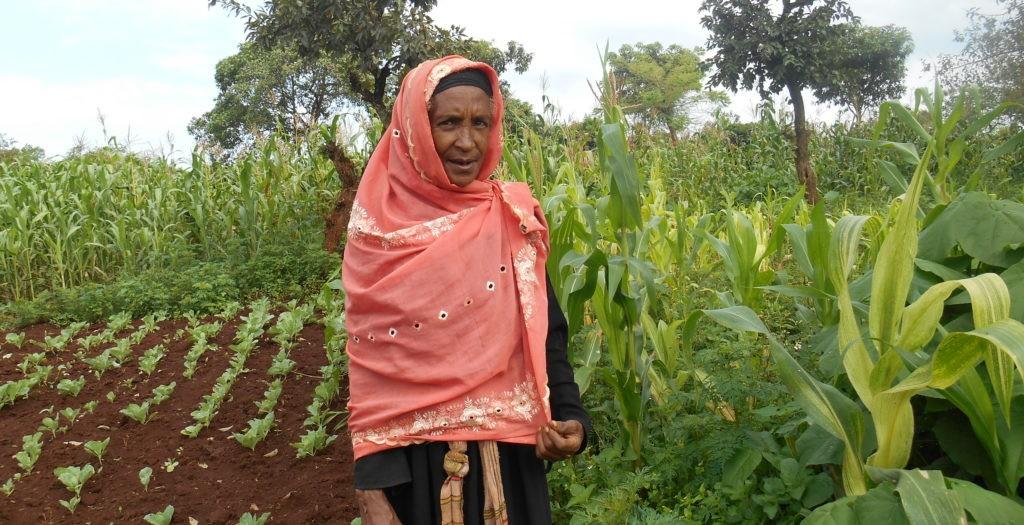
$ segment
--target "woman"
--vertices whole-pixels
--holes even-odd
[[[542,211],[526,185],[490,180],[502,153],[503,103],[496,74],[488,65],[451,56],[421,64],[406,75],[393,110],[392,122],[367,165],[353,206],[343,267],[350,364],[349,426],[355,457],[355,483],[365,524],[549,523],[551,519],[543,461],[563,460],[585,448],[588,423],[566,356],[566,325],[546,279],[547,231]]]

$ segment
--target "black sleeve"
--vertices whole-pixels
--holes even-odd
[[[549,324],[546,345],[546,356],[552,418],[559,421],[578,420],[584,427],[584,438],[578,453],[586,448],[592,427],[590,419],[582,405],[578,386],[575,382],[573,370],[567,358],[568,328],[566,319],[559,305],[551,281],[547,277],[548,314]]]

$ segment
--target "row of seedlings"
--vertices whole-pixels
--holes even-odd
[[[62,434],[67,432],[83,413],[93,413],[98,405],[98,401],[93,400],[78,408],[67,407],[55,412],[53,405],[44,409],[40,412],[45,414],[39,426],[34,433],[22,435],[22,447],[20,451],[12,456],[20,470],[0,485],[0,492],[9,497],[14,491],[15,484],[25,476],[31,474],[35,465],[40,457],[43,449],[43,440],[44,432],[49,432],[52,440],[56,438],[57,434]],[[84,444],[88,450],[93,449],[100,450],[99,455],[105,448],[106,444],[102,442],[90,442]]]
[[[242,373],[246,361],[256,345],[258,338],[264,333],[264,325],[274,317],[269,312],[270,305],[268,299],[259,299],[251,304],[248,316],[242,316],[243,323],[239,325],[235,337],[236,342],[229,347],[234,353],[227,368],[216,381],[211,393],[204,396],[198,407],[191,414],[195,422],[181,431],[183,435],[194,438],[205,428],[209,426],[224,400],[230,391],[237,377]]]
[[[211,344],[210,340],[220,332],[224,325],[224,321],[216,321],[201,324],[198,317],[191,313],[185,315],[189,322],[188,326],[185,330],[188,334],[191,345],[185,357],[183,376],[187,379],[192,379],[198,368],[200,359],[207,351],[216,349],[215,345]],[[239,303],[231,303],[219,316],[226,320],[236,314],[240,307]]]
[[[42,348],[42,351],[26,354],[18,366],[24,377],[16,380],[11,380],[0,384],[0,409],[13,404],[19,399],[26,399],[34,388],[47,382],[53,370],[53,366],[45,364],[48,353],[56,353],[64,350],[75,334],[87,326],[84,322],[73,323],[62,329],[58,335],[52,336],[45,336],[43,344],[33,340],[32,343]],[[25,340],[24,332],[17,334],[6,334],[5,339],[19,348],[23,347]]]
[[[266,372],[269,376],[274,378],[268,385],[261,400],[256,403],[261,416],[249,420],[247,428],[242,432],[232,435],[242,446],[251,450],[266,438],[275,423],[275,409],[283,388],[283,382],[296,365],[295,361],[290,359],[290,354],[296,343],[295,339],[313,313],[313,304],[298,306],[296,301],[292,301],[286,305],[288,310],[279,314],[277,323],[269,330],[280,349]]]
[[[336,440],[338,436],[329,431],[328,426],[343,413],[329,409],[330,403],[339,395],[342,376],[347,372],[347,363],[344,348],[347,337],[344,327],[343,299],[333,292],[326,284],[317,303],[326,311],[321,320],[325,327],[325,347],[328,363],[320,369],[321,379],[314,391],[313,399],[306,409],[309,415],[304,421],[305,432],[298,442],[291,444],[296,449],[298,458],[310,457],[323,450]],[[345,423],[343,419],[335,427],[335,431]]]

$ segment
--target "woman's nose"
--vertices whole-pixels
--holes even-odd
[[[463,126],[458,129],[455,145],[462,149],[471,149],[474,145],[472,138],[472,133],[469,126]]]

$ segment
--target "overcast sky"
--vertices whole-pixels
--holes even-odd
[[[217,61],[234,53],[244,37],[243,23],[219,8],[209,9],[205,0],[0,0],[4,4],[0,35],[0,132],[22,144],[42,146],[49,156],[63,154],[80,140],[95,147],[105,140],[98,116],[104,117],[107,135],[130,141],[133,150],[168,153],[173,147],[175,157],[187,157],[193,142],[185,129],[190,119],[210,109],[217,92],[212,78]],[[600,76],[597,46],[607,43],[613,51],[625,43],[656,41],[690,47],[704,45],[707,34],[699,25],[699,0],[649,0],[613,1],[523,0],[513,3],[461,0],[441,0],[432,14],[438,24],[463,26],[470,36],[491,40],[500,46],[514,39],[535,55],[529,72],[505,75],[516,95],[539,108],[544,91],[569,119],[589,111],[595,103],[587,82]],[[922,72],[921,62],[960,49],[953,32],[966,26],[965,14],[971,6],[994,12],[996,0],[847,0],[856,14],[868,25],[898,24],[909,28],[916,46],[908,72],[908,87],[931,86],[931,77]],[[744,119],[750,119],[758,97],[742,93],[735,96],[729,109]],[[814,120],[835,119],[835,108],[813,106],[807,114]]]

